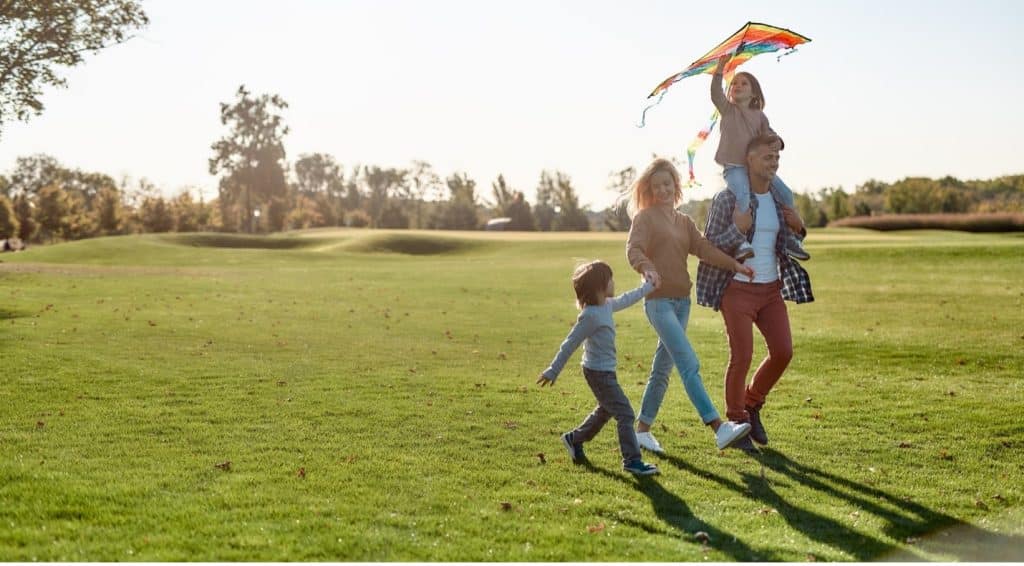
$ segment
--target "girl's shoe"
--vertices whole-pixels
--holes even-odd
[[[751,428],[749,423],[737,423],[730,421],[725,421],[719,427],[715,434],[716,438],[716,445],[719,450],[723,450],[742,438],[749,434]]]
[[[811,256],[803,247],[801,241],[797,238],[792,236],[788,238],[785,249],[786,253],[791,257],[798,260],[803,261],[809,260]]]
[[[633,460],[624,464],[623,469],[626,471],[638,476],[647,476],[659,474],[659,470],[655,465],[646,463],[638,459],[637,460]]]
[[[665,452],[661,445],[651,432],[647,431],[648,432],[637,432],[636,435],[640,447],[649,451],[659,454],[664,454]]]

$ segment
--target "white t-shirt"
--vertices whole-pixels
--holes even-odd
[[[754,257],[746,260],[745,264],[755,271],[754,283],[769,283],[779,279],[778,268],[775,246],[780,227],[775,202],[770,192],[763,194],[754,193],[758,203],[754,236],[751,244],[755,253]],[[736,273],[734,279],[745,282],[750,282],[748,276]]]

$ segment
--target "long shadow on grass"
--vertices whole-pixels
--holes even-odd
[[[758,459],[768,468],[804,486],[845,501],[884,520],[883,532],[897,541],[918,537],[945,527],[955,526],[956,539],[945,545],[932,545],[942,552],[954,555],[960,560],[975,561],[1019,561],[1024,553],[1024,537],[987,531],[915,502],[907,497],[899,497],[872,486],[859,483],[832,473],[797,462],[775,450],[765,449]],[[752,493],[767,503],[774,505],[783,516],[793,508],[764,481],[744,473],[744,480]],[[880,549],[869,546],[852,553],[861,560],[878,558],[883,554],[897,549],[892,544]]]
[[[707,534],[707,546],[723,552],[734,560],[743,561],[757,560],[774,561],[779,559],[755,551],[735,535],[724,531],[696,517],[680,497],[664,488],[655,477],[632,478],[597,467],[588,462],[583,464],[588,470],[622,482],[649,498],[655,515],[670,527],[676,530],[681,538],[700,544],[695,537],[696,533],[702,532]],[[664,531],[642,522],[616,516],[617,521],[655,535],[664,535]]]
[[[766,468],[796,483],[830,497],[843,500],[863,512],[871,513],[885,521],[882,532],[896,541],[902,541],[952,525],[957,525],[957,539],[971,544],[956,544],[952,541],[940,550],[964,560],[1020,560],[1024,537],[985,531],[913,501],[795,461],[774,450],[766,449],[754,458]],[[666,455],[661,457],[680,469],[716,483],[747,498],[760,501],[774,509],[789,525],[811,539],[845,552],[860,561],[876,559],[899,552],[903,547],[859,531],[832,518],[800,506],[782,496],[767,479],[741,471],[742,484],[710,473],[676,457]]]
[[[897,549],[894,545],[857,531],[826,516],[793,504],[777,494],[766,480],[741,472],[744,484],[718,476],[671,455],[663,455],[662,459],[671,463],[682,470],[711,481],[746,498],[760,501],[774,508],[789,525],[812,539],[834,548],[838,548],[861,560]]]

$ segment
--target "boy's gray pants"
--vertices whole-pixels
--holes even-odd
[[[635,415],[629,401],[619,384],[615,372],[593,370],[583,367],[584,376],[598,403],[594,410],[572,433],[573,442],[579,444],[591,440],[611,418],[616,418],[620,449],[624,464],[642,458],[634,427]]]

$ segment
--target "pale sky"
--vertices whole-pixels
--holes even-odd
[[[66,166],[152,181],[170,196],[191,185],[215,196],[217,180],[206,172],[212,144],[227,132],[219,122],[219,103],[232,101],[240,83],[256,94],[279,94],[291,105],[283,115],[292,132],[284,139],[289,161],[311,151],[330,154],[349,171],[356,164],[405,167],[414,159],[429,161],[442,176],[465,170],[485,197],[499,172],[532,202],[542,168],[570,174],[582,202],[600,210],[615,198],[607,188],[609,172],[629,166],[644,167],[652,154],[685,159],[685,148],[710,115],[709,75],[690,77],[674,85],[640,130],[637,126],[648,92],[751,20],[788,28],[813,39],[788,58],[763,55],[742,66],[763,84],[771,126],[787,140],[779,174],[796,191],[814,191],[827,185],[852,189],[870,178],[891,182],[907,176],[978,178],[1024,173],[1021,136],[1024,131],[1024,63],[1018,34],[1024,26],[1024,1],[852,1],[694,2],[375,0],[355,1],[155,0],[143,2],[152,23],[130,42],[88,57],[83,65],[65,72],[69,88],[44,91],[45,114],[26,123],[6,123],[0,141],[0,172],[9,173],[18,156],[47,152]],[[683,193],[701,199],[722,187],[720,167],[713,161],[718,129],[697,156],[697,175],[704,188]]]

